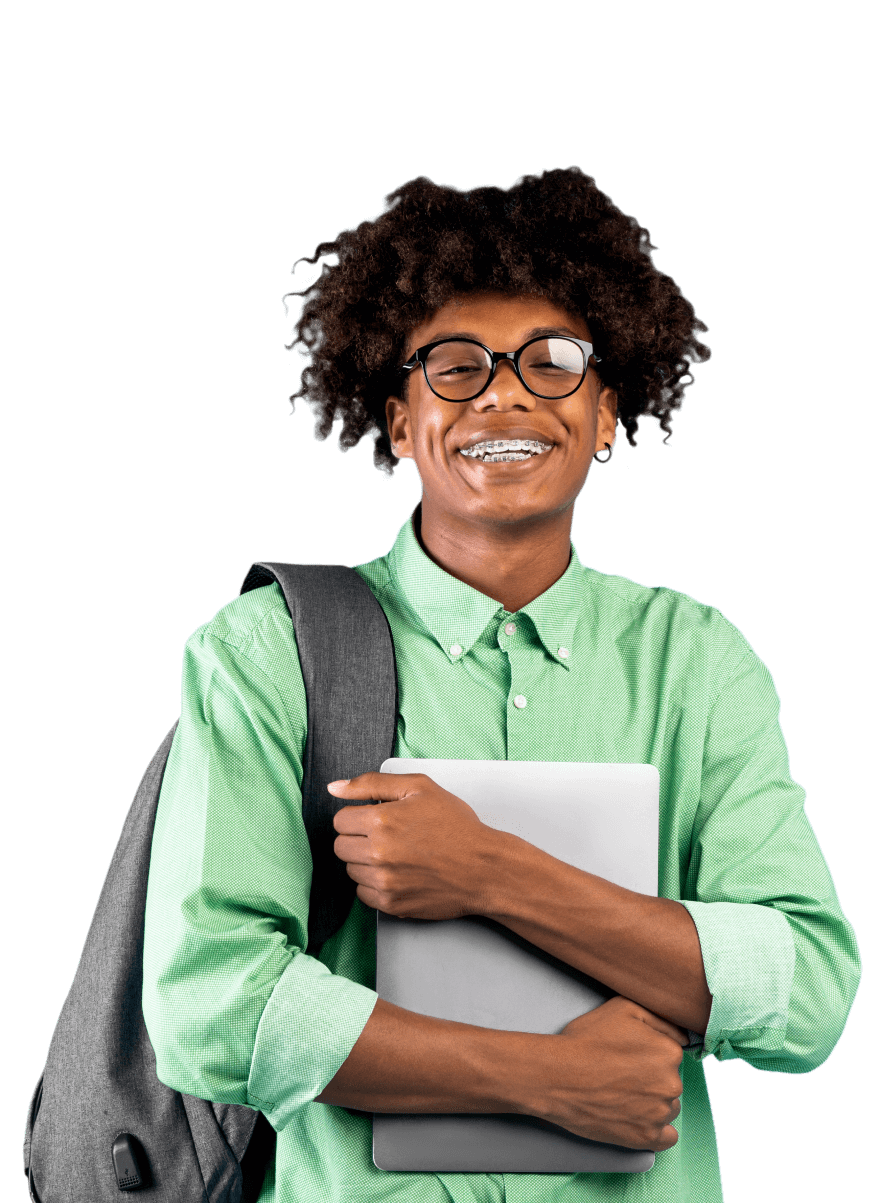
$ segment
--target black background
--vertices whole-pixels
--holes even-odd
[[[25,1008],[25,1044],[30,1049],[18,1097],[22,1119],[68,989],[108,863],[143,769],[179,713],[180,658],[189,635],[236,595],[250,563],[259,559],[355,564],[384,554],[421,493],[414,463],[403,463],[389,483],[374,468],[368,439],[342,457],[336,446],[340,425],[325,443],[315,443],[312,416],[302,401],[293,417],[286,397],[296,389],[301,360],[283,349],[299,310],[296,297],[288,319],[279,301],[315,273],[289,267],[318,243],[379,212],[383,195],[418,173],[461,186],[510,184],[522,173],[578,162],[622,208],[650,229],[659,269],[672,275],[710,328],[702,337],[714,360],[696,368],[670,449],[652,420],[642,420],[637,451],[620,431],[608,467],[593,466],[571,529],[582,562],[647,584],[671,586],[717,607],[739,627],[771,671],[781,699],[792,774],[807,790],[807,810],[849,916],[863,940],[848,818],[864,791],[838,763],[850,764],[851,677],[863,661],[856,629],[867,603],[859,588],[864,541],[854,497],[862,442],[837,385],[842,319],[817,301],[828,294],[844,297],[856,267],[839,252],[806,143],[755,147],[743,135],[727,134],[686,163],[643,146],[629,153],[587,146],[581,136],[485,157],[479,168],[452,155],[343,153],[314,161],[280,146],[271,155],[257,155],[244,137],[175,143],[170,150],[151,140],[121,175],[100,168],[90,205],[78,209],[77,237],[69,237],[62,319],[46,344],[47,398],[35,415],[43,458],[35,464],[14,596],[29,603],[12,612],[31,634],[23,695],[35,771],[18,802],[25,845],[36,877],[29,904],[29,978],[37,1006]],[[836,1171],[828,1133],[851,1136],[861,1104],[853,1101],[857,1007],[832,1059],[808,1075],[759,1073],[742,1062],[706,1062],[727,1200],[812,1185]],[[59,212],[58,241],[74,232],[70,213]],[[844,165],[833,168],[836,189],[850,189]]]

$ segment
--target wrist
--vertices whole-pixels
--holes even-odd
[[[537,1116],[543,1116],[547,1094],[547,1070],[555,1051],[553,1046],[558,1040],[557,1036],[517,1032],[492,1031],[484,1049],[485,1057],[482,1068],[485,1097],[494,1100],[489,1107],[491,1111]],[[482,1029],[488,1035],[488,1029]]]
[[[479,909],[475,912],[502,924],[518,916],[528,889],[537,879],[537,859],[546,856],[540,850],[516,835],[489,827],[485,829],[489,834],[484,842],[481,859],[480,884],[478,899]]]

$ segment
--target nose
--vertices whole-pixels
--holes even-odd
[[[518,374],[512,360],[500,360],[492,378],[486,386],[486,391],[479,397],[475,397],[475,404],[485,401],[500,403],[506,402],[515,405],[534,405],[537,398],[525,386],[523,380],[519,380]],[[506,378],[500,375],[501,368],[507,368]]]
[[[525,387],[524,381],[520,379],[512,360],[501,360],[495,365],[493,378],[487,382],[486,392],[490,392],[494,389],[503,389],[505,379],[507,390],[512,387],[526,393],[530,398],[531,394]],[[505,367],[507,372],[506,377],[501,377],[500,373]]]

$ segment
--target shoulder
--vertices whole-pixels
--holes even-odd
[[[271,632],[286,640],[295,639],[292,622],[281,588],[274,582],[237,597],[222,607],[210,621],[202,625],[190,638],[190,643],[206,639],[217,640],[244,652]]]
[[[631,630],[643,641],[668,649],[672,644],[712,663],[716,676],[725,677],[747,656],[756,657],[744,634],[716,607],[668,586],[647,586],[621,576],[606,574],[585,567],[584,574],[587,588],[596,600],[598,609],[609,614],[620,631]]]

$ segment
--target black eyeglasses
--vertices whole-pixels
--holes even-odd
[[[590,356],[595,364],[601,360],[594,355],[592,343],[566,336],[534,338],[514,352],[496,352],[472,339],[445,339],[420,347],[399,370],[407,373],[421,365],[426,381],[432,392],[445,401],[464,402],[477,398],[488,388],[501,361],[510,360],[518,378],[529,392],[543,399],[562,399],[577,391],[585,378]]]

